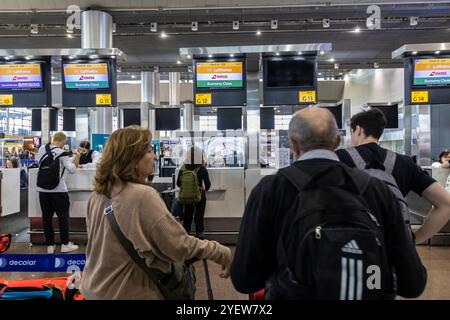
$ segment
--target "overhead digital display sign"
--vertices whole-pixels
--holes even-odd
[[[0,90],[21,90],[42,89],[43,85],[41,69],[41,65],[37,63],[32,63],[28,64],[0,64]]]
[[[424,87],[433,86],[450,86],[450,58],[438,58],[434,59],[414,59],[414,65],[413,86],[426,86]]]
[[[196,88],[207,88],[212,89],[216,88],[220,89],[229,88],[243,88],[243,62],[240,61],[236,62],[222,62],[196,62]]]
[[[103,89],[109,89],[109,81],[108,68],[107,63],[89,63],[79,64],[75,63],[71,64],[67,63],[63,65],[65,85],[66,89],[86,89],[90,90]]]

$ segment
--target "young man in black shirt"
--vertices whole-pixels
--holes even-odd
[[[264,177],[253,189],[248,200],[242,221],[237,245],[231,271],[231,277],[233,284],[238,291],[244,293],[251,293],[256,292],[265,287],[269,279],[278,271],[277,244],[284,221],[289,211],[299,194],[295,186],[283,174],[279,173]],[[424,289],[426,282],[426,270],[422,265],[415,248],[411,235],[404,222],[398,202],[391,191],[381,180],[372,179],[361,195],[366,202],[371,213],[382,223],[389,266],[396,269],[397,285],[397,294],[406,297],[415,297],[420,295]],[[292,150],[297,161],[292,165],[312,176],[325,171],[336,179],[344,177],[342,166],[350,175],[367,174],[355,169],[351,169],[340,163],[338,158],[333,151],[339,144],[340,140],[335,119],[328,110],[320,108],[307,108],[296,113],[289,124],[289,138]],[[308,260],[313,257],[304,256],[295,258]],[[311,299],[315,294],[311,292]]]
[[[396,161],[392,171],[392,175],[396,181],[398,186],[404,197],[411,191],[412,191],[428,200],[433,206],[422,226],[415,232],[416,242],[421,243],[427,240],[435,234],[447,223],[450,218],[450,194],[438,183],[408,157],[400,154],[396,154]],[[366,168],[384,168],[383,163],[385,159],[387,151],[379,146],[378,143],[386,125],[386,119],[383,113],[377,107],[372,109],[358,113],[351,118],[350,125],[352,133],[351,138],[351,142],[365,162],[367,163]],[[354,162],[346,150],[343,149],[335,151],[340,160],[351,167],[356,167]]]

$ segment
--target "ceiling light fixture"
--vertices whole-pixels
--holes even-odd
[[[256,33],[256,35],[259,35],[257,36],[261,35],[261,31],[258,30]]]
[[[161,38],[167,38],[167,34],[163,31],[161,34]]]
[[[187,57],[187,59],[191,59],[191,55],[187,55],[186,59]]]
[[[373,66],[375,69],[379,68],[379,63],[375,62],[374,62]]]
[[[67,34],[66,37],[69,38],[73,38],[73,35],[71,34]]]
[[[278,27],[278,20],[276,19],[272,19],[271,22],[271,29],[277,29]]]
[[[323,28],[329,28],[330,26],[330,19],[326,18],[324,19],[323,20]]]
[[[210,54],[209,53],[208,58],[212,58],[213,56],[214,55]]]
[[[439,51],[435,51],[435,54],[440,54],[441,51],[437,50]]]
[[[413,51],[412,54],[413,55],[417,55],[418,52],[417,51]]]
[[[320,51],[320,55],[324,55],[326,53],[324,51]]]
[[[418,25],[418,19],[420,19],[416,16],[412,16],[411,18],[410,16],[410,26],[414,26]]]
[[[298,55],[302,55],[303,54],[300,50],[300,52],[298,52]]]
[[[157,32],[157,22],[151,22],[150,27],[151,32]]]
[[[231,52],[230,57],[234,57],[234,54],[232,53]]]
[[[31,34],[38,34],[38,25],[36,24],[31,24],[30,26],[30,30]]]
[[[240,21],[236,20],[232,22],[232,26],[233,30],[239,30],[239,22]]]
[[[334,58],[331,58],[327,61],[332,62],[336,61],[335,60]]]
[[[176,64],[177,62],[177,64],[181,64],[180,60],[177,60]]]
[[[360,33],[361,30],[358,26],[354,28],[356,29],[353,30],[354,33]]]
[[[191,24],[191,30],[194,31],[198,31],[198,22],[196,21],[192,21]]]
[[[276,56],[279,56],[281,54],[278,52],[276,52]]]

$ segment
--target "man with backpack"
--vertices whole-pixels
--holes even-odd
[[[37,158],[39,162],[39,169],[37,179],[37,190],[39,193],[39,198],[42,214],[42,219],[47,247],[47,253],[53,254],[55,250],[55,246],[54,233],[52,223],[53,216],[55,212],[58,217],[60,230],[61,248],[62,253],[78,250],[78,246],[69,241],[69,210],[70,204],[68,190],[64,178],[64,174],[66,170],[70,173],[75,173],[80,157],[79,152],[74,152],[73,162],[69,159],[69,153],[62,150],[66,143],[67,137],[63,132],[56,132],[52,138],[52,142],[40,147]]]
[[[178,200],[181,207],[184,230],[189,234],[191,230],[192,221],[194,218],[196,232],[196,236],[201,239],[205,239],[204,230],[204,216],[206,204],[206,192],[210,189],[211,185],[207,169],[204,164],[204,160],[203,151],[197,147],[193,147],[188,150],[185,162],[178,173],[177,186],[180,187],[180,192]]]
[[[386,182],[394,193],[400,202],[404,212],[408,212],[404,199],[409,192],[412,191],[428,200],[434,206],[428,214],[423,224],[415,233],[416,243],[421,243],[427,240],[435,234],[447,223],[450,218],[450,196],[443,187],[431,177],[407,156],[395,153],[379,146],[378,143],[386,125],[386,119],[383,113],[377,108],[373,108],[369,110],[361,112],[353,116],[350,121],[350,125],[352,133],[351,141],[354,148],[337,150],[336,153],[341,161],[351,167],[358,167],[374,174]]]
[[[246,206],[231,271],[231,278],[236,290],[245,293],[254,293],[265,287],[265,299],[319,299],[342,300],[392,299],[397,295],[405,297],[417,297],[423,292],[426,282],[426,272],[416,251],[411,234],[405,223],[397,199],[383,182],[359,170],[352,169],[341,163],[333,151],[341,142],[334,117],[328,110],[320,108],[307,108],[296,113],[289,123],[289,140],[296,162],[290,166],[279,170],[276,174],[264,177],[252,191]]]

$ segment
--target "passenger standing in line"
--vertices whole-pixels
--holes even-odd
[[[66,170],[70,173],[75,173],[80,157],[79,153],[74,153],[73,161],[71,161],[67,153],[62,150],[66,143],[67,138],[64,132],[57,132],[53,135],[52,142],[40,147],[37,158],[39,162],[39,170],[42,170],[41,166],[44,160],[49,156],[50,151],[55,161],[59,161],[59,182],[55,189],[45,189],[38,186],[36,190],[39,192],[39,198],[42,214],[42,219],[47,246],[47,253],[53,254],[55,250],[55,244],[53,227],[52,222],[53,216],[55,212],[58,217],[60,230],[61,248],[62,253],[78,250],[78,246],[69,241],[69,211],[70,203],[68,191],[64,178],[64,174]]]
[[[441,152],[439,156],[439,160],[436,162],[432,163],[432,167],[435,168],[450,168],[450,151],[446,150],[442,152]]]
[[[182,262],[194,258],[211,260],[221,265],[223,271],[220,277],[228,277],[232,258],[230,249],[214,241],[202,240],[188,235],[167,209],[165,204],[156,190],[148,184],[147,177],[153,172],[156,156],[152,148],[150,131],[137,126],[132,126],[114,131],[109,138],[97,169],[94,184],[94,190],[88,201],[86,221],[88,238],[86,250],[87,261],[83,273],[80,290],[86,299],[143,299],[164,299],[158,288],[143,269],[139,268],[118,241],[104,213],[107,197],[111,199],[115,217],[122,233],[131,242],[141,258],[146,259],[147,266],[169,274],[173,262]]]
[[[423,224],[415,233],[416,243],[423,243],[435,234],[440,231],[450,218],[450,196],[441,185],[432,178],[408,157],[400,154],[396,154],[396,160],[393,168],[392,175],[396,181],[399,189],[404,197],[411,191],[412,191],[428,200],[434,206],[428,214]],[[383,113],[377,107],[367,111],[361,112],[353,116],[350,121],[351,133],[351,143],[362,158],[367,163],[366,168],[384,168],[383,164],[387,154],[387,150],[377,145],[386,125],[386,119]],[[341,161],[351,167],[357,167],[349,154],[345,149],[335,151]]]
[[[192,147],[187,151],[184,165],[181,168],[178,175],[177,186],[182,189],[189,187],[183,184],[182,175],[187,171],[193,171],[197,177],[197,182],[201,195],[200,201],[192,204],[181,204],[183,212],[183,225],[187,233],[190,234],[191,230],[192,220],[195,222],[196,236],[201,239],[205,239],[204,230],[204,218],[206,203],[206,192],[208,192],[211,186],[208,172],[205,165],[205,159],[203,151],[197,147]]]
[[[6,168],[18,168],[22,169],[20,171],[20,188],[27,188],[28,184],[28,179],[26,170],[24,168],[20,168],[20,166],[18,158],[12,157],[8,159],[6,164]]]
[[[231,271],[231,279],[236,289],[243,293],[254,293],[266,287],[266,299],[325,299],[355,299],[362,298],[362,292],[370,294],[370,288],[364,287],[368,276],[362,272],[363,263],[358,259],[366,259],[374,254],[379,255],[384,250],[382,255],[384,280],[372,297],[378,299],[392,299],[396,294],[406,297],[417,297],[423,292],[426,282],[426,272],[416,251],[412,237],[404,222],[398,202],[388,187],[381,181],[371,177],[359,170],[352,169],[341,163],[333,151],[341,142],[334,117],[328,110],[320,108],[307,108],[296,113],[289,123],[289,139],[292,151],[297,161],[290,166],[279,170],[276,174],[264,177],[253,189],[248,200],[243,217]],[[377,233],[382,233],[377,239],[378,245],[368,246],[364,239],[358,237],[359,246],[355,240],[341,239],[351,232],[351,237],[359,233],[350,228],[340,232],[340,238],[335,236],[338,229],[330,229],[326,223],[332,219],[337,219],[337,213],[349,221],[365,218],[367,225],[376,226]],[[301,232],[306,221],[315,221],[313,232]],[[350,203],[366,204],[357,211],[348,211]],[[339,192],[347,194],[346,202],[338,201],[341,197],[331,197]],[[314,211],[303,212],[301,216],[293,214],[313,205]],[[364,181],[363,187],[354,181]],[[332,256],[334,264],[328,263]],[[292,238],[296,231],[298,237]],[[307,183],[300,188],[300,183]]]

